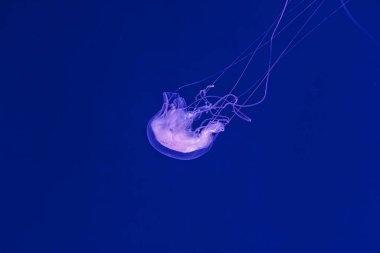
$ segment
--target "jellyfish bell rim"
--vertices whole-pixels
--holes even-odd
[[[173,158],[179,160],[193,160],[198,158],[210,151],[217,136],[217,134],[213,135],[214,140],[206,147],[198,150],[185,153],[186,152],[180,152],[169,148],[160,143],[156,138],[153,130],[151,126],[152,121],[156,119],[157,115],[155,115],[148,121],[147,126],[147,136],[148,140],[152,147],[160,153],[168,157]]]

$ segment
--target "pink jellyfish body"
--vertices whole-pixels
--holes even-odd
[[[326,0],[318,0],[302,1],[289,8],[289,0],[285,0],[282,10],[267,30],[245,50],[228,66],[216,73],[193,83],[183,85],[174,92],[163,92],[163,105],[159,112],[150,119],[147,126],[147,136],[150,143],[157,151],[169,157],[181,160],[189,160],[197,158],[208,152],[211,148],[219,133],[223,132],[227,126],[235,116],[249,122],[252,120],[241,110],[256,106],[263,102],[266,98],[270,74],[282,57],[290,51],[324,22],[339,10],[343,8],[347,10],[345,4],[351,0],[343,1],[331,12],[310,29],[304,29]],[[264,73],[260,74],[257,80],[246,88],[238,93],[238,87],[248,68],[259,51],[266,48],[268,59],[265,63]],[[224,96],[210,95],[210,91],[224,75],[228,71],[233,67],[241,65],[241,70],[230,90]],[[275,56],[273,52],[273,45],[274,39],[280,36],[290,25],[296,23],[300,24],[294,33]],[[179,91],[186,87],[204,83],[208,82],[205,88],[201,89],[190,104],[186,103],[185,99],[180,95]]]
[[[147,136],[152,146],[161,153],[170,157],[182,160],[188,160],[197,158],[209,151],[218,133],[224,131],[225,124],[220,121],[213,121],[206,125],[200,126],[196,129],[192,129],[194,121],[200,118],[201,114],[206,112],[209,108],[206,106],[197,108],[196,110],[189,110],[184,99],[177,93],[173,93],[165,92],[163,95],[164,102],[160,111],[149,121],[147,129]]]

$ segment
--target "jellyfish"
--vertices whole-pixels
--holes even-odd
[[[271,73],[280,60],[323,23],[336,13],[343,8],[347,11],[346,4],[352,0],[343,0],[321,20],[317,24],[306,30],[305,28],[320,9],[326,0],[313,0],[308,2],[302,1],[291,6],[289,0],[285,0],[279,13],[270,26],[235,59],[223,69],[198,81],[180,86],[175,92],[163,92],[163,104],[160,110],[147,122],[147,137],[152,147],[162,154],[175,159],[184,160],[190,160],[198,158],[210,151],[219,134],[223,132],[235,117],[251,123],[251,117],[246,114],[245,109],[255,107],[261,104],[267,96],[269,82]],[[263,50],[267,50],[267,59],[264,63],[264,71],[253,84],[238,92],[239,85],[258,53]],[[226,73],[237,66],[241,66],[240,73],[223,96],[212,94],[212,91]],[[286,32],[289,27],[295,23],[299,25],[277,54],[274,54],[273,48],[275,39]],[[203,86],[196,94],[194,99],[190,103],[186,102],[184,96],[180,94],[186,88],[203,84]]]

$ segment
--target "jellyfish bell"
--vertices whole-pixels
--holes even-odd
[[[208,119],[204,120],[197,128],[194,128],[194,122],[201,119],[202,114],[206,114],[216,108],[210,105],[196,106],[187,106],[184,98],[179,95],[179,93],[163,92],[163,105],[160,111],[149,120],[147,127],[147,136],[150,143],[156,150],[165,155],[180,160],[189,160],[197,158],[208,152],[211,148],[218,134],[224,131],[226,121],[222,119],[218,119],[211,115]]]

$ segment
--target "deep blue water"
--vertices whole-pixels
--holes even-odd
[[[243,111],[253,118],[251,124],[236,118],[217,139],[214,146],[206,155],[191,161],[178,161],[164,156],[152,148],[146,138],[146,123],[161,108],[163,91],[173,91],[184,83],[195,81],[222,68],[229,63],[275,19],[284,1],[265,0],[249,1],[162,1],[15,1],[3,1],[0,6],[0,78],[1,180],[1,208],[2,212],[0,252],[131,252],[184,252],[380,252],[380,76],[380,47],[356,26],[341,9],[324,23],[285,57],[272,73],[267,98],[262,105]],[[374,37],[380,40],[380,2],[352,0],[348,7],[354,16]],[[339,5],[339,0],[329,0],[305,30],[310,30]],[[282,47],[290,37],[286,34],[275,41],[275,51]],[[231,86],[228,78],[218,83],[220,91]],[[190,100],[198,86],[182,92]],[[256,71],[255,64],[248,72],[248,77]],[[258,65],[267,64],[263,56]],[[240,84],[249,86],[249,78]]]

